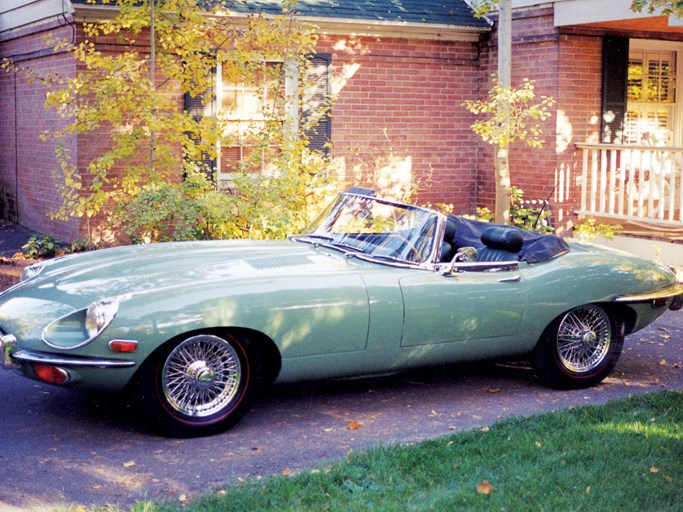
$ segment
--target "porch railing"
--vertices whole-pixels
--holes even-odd
[[[681,171],[683,167],[683,147],[659,147],[647,146],[581,143],[576,145],[582,152],[581,210],[577,213],[633,221],[649,221],[659,224],[669,224],[681,226],[683,219],[681,208],[683,201],[683,187],[681,183]]]

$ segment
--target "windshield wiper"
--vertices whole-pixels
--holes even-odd
[[[324,247],[331,248],[344,252],[346,254],[365,254],[359,247],[341,242],[335,242],[335,238],[330,236],[313,234],[308,234],[304,235],[297,235],[292,237],[294,240],[302,242]]]
[[[300,235],[294,235],[290,238],[296,241],[300,241],[305,243],[318,244],[318,241],[329,242],[333,242],[334,238],[330,236],[321,235],[313,234],[304,234]]]

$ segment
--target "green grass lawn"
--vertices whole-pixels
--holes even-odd
[[[504,421],[487,428],[409,446],[387,446],[364,453],[353,453],[337,464],[299,474],[239,484],[184,505],[140,503],[131,510],[138,512],[173,511],[177,510],[210,512],[245,511],[454,511],[458,510],[559,511],[682,511],[683,505],[683,392],[660,392],[613,402],[606,405],[575,408],[566,411]]]

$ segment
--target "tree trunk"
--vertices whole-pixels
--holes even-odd
[[[506,145],[505,147],[496,147],[494,156],[496,169],[496,193],[495,216],[495,223],[508,224],[510,217],[510,211],[511,195],[510,191],[511,185],[509,165],[508,154],[508,149]]]
[[[499,0],[498,53],[498,84],[506,89],[511,89],[511,46],[512,4],[511,0]],[[510,189],[511,185],[508,152],[508,144],[496,146],[496,151],[494,156],[496,169],[496,191],[495,222],[508,224],[510,216]],[[510,105],[504,104],[499,107],[504,111],[507,125]]]

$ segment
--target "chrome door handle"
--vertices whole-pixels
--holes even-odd
[[[519,275],[515,275],[517,276],[502,278],[497,281],[503,283],[510,282],[518,282],[521,280],[521,276]]]

